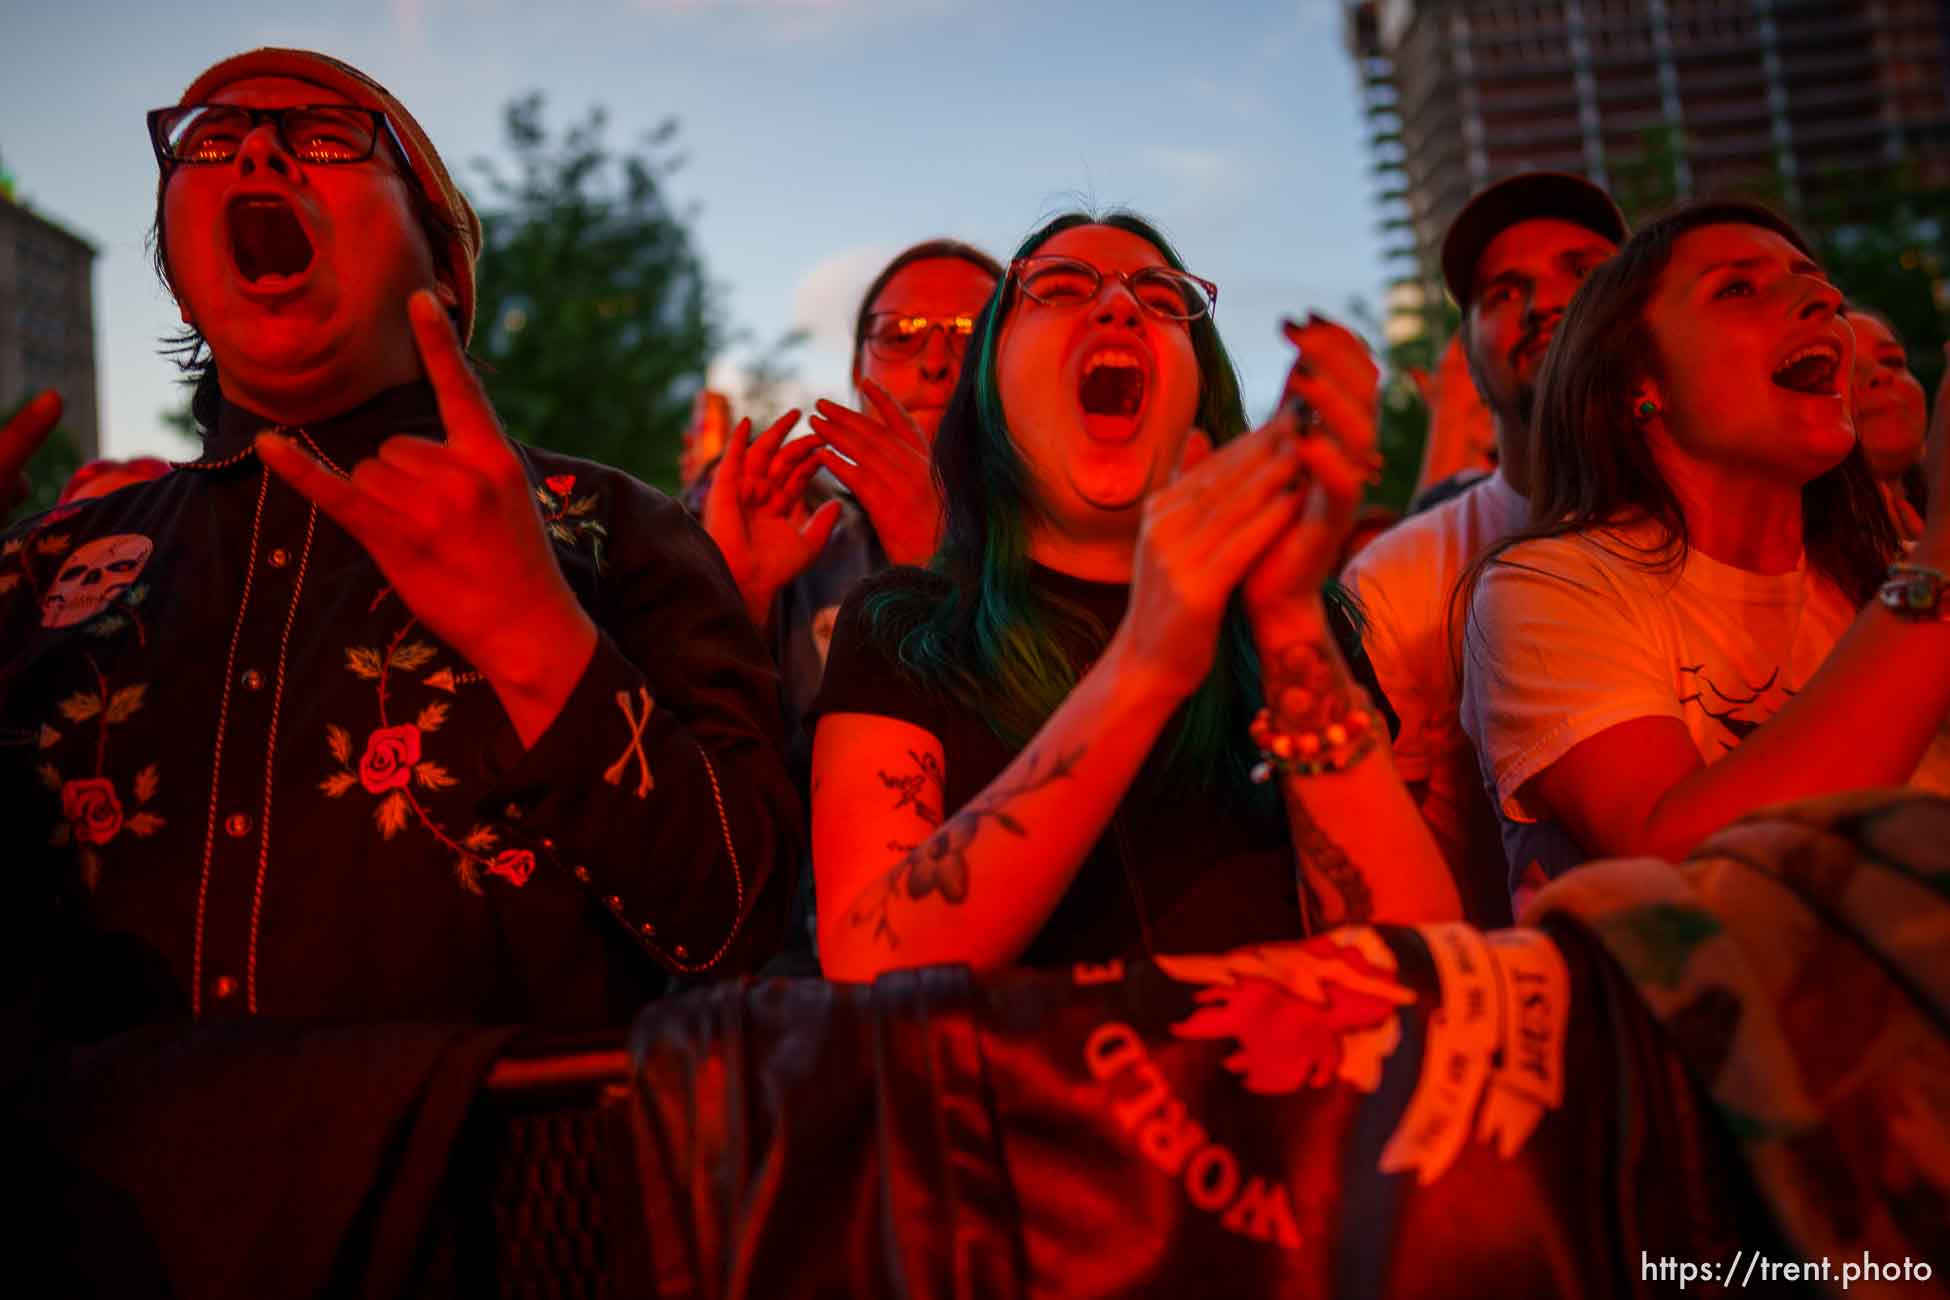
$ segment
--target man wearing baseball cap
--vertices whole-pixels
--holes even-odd
[[[619,472],[510,441],[465,359],[482,227],[421,127],[395,97],[353,67],[315,52],[264,48],[219,62],[149,123],[159,169],[157,264],[181,308],[203,453],[162,478],[22,524],[6,539],[0,572],[0,721],[0,787],[40,894],[62,900],[37,952],[67,969],[33,971],[82,1035],[148,1017],[253,1015],[589,1024],[619,1022],[670,979],[747,968],[777,944],[801,816],[781,760],[775,677],[721,559],[679,505]]]
[[[1539,372],[1557,324],[1584,276],[1613,253],[1626,236],[1625,219],[1608,194],[1579,175],[1532,171],[1501,180],[1475,195],[1451,223],[1442,247],[1442,274],[1462,313],[1461,334],[1470,374],[1492,417],[1499,454],[1497,470],[1450,500],[1412,517],[1375,540],[1343,572],[1367,612],[1364,641],[1380,682],[1401,720],[1395,762],[1450,862],[1470,920],[1483,924],[1509,923],[1502,847],[1472,747],[1459,725],[1451,597],[1464,570],[1486,547],[1528,525],[1529,418]]]

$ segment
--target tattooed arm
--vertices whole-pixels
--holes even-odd
[[[822,717],[815,734],[813,824],[821,960],[828,977],[862,981],[892,969],[954,961],[987,971],[1015,962],[1050,917],[1176,705],[1175,694],[1146,685],[1147,675],[1124,663],[1115,642],[1028,745],[981,793],[944,817],[944,762],[939,738],[910,723],[874,714],[838,713]]]
[[[1313,927],[1374,922],[1416,922],[1460,918],[1460,902],[1441,852],[1381,745],[1343,772],[1304,776],[1280,774],[1303,896]],[[1265,619],[1256,629],[1267,702],[1279,731],[1316,732],[1344,719],[1355,705],[1354,686],[1317,599],[1278,626]]]

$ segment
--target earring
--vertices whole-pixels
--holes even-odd
[[[1649,398],[1639,402],[1636,413],[1639,420],[1649,420],[1659,412],[1658,404]]]

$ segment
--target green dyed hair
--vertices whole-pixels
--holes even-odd
[[[1006,424],[996,373],[1002,325],[1018,300],[1014,276],[1003,276],[975,324],[974,342],[934,441],[933,468],[945,507],[945,534],[931,568],[945,581],[921,591],[911,584],[885,587],[868,597],[865,608],[873,634],[919,682],[975,711],[1008,746],[1019,748],[1031,738],[1075,686],[1074,651],[1103,647],[1110,631],[1077,606],[1037,591],[1031,582],[1027,524],[1037,508],[1030,473]],[[1171,729],[1167,774],[1173,784],[1214,790],[1243,811],[1277,812],[1277,793],[1249,778],[1258,756],[1246,732],[1261,697],[1259,661],[1237,598],[1225,618],[1213,671],[1181,708]],[[1194,421],[1219,444],[1247,430],[1237,373],[1209,315],[1187,325],[1201,378]],[[1028,257],[1058,233],[1083,225],[1102,225],[1132,233],[1150,243],[1170,267],[1185,269],[1173,247],[1153,225],[1135,214],[1116,209],[1101,216],[1079,211],[1059,215],[1031,234],[1013,256]]]

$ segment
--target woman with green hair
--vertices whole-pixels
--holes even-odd
[[[1066,214],[1026,240],[975,326],[975,344],[933,446],[946,512],[944,540],[930,570],[896,568],[858,589],[839,614],[825,683],[814,707],[813,815],[821,961],[829,977],[864,980],[891,968],[959,961],[979,970],[1207,950],[1299,936],[1328,924],[1453,919],[1460,908],[1439,854],[1385,756],[1384,722],[1348,673],[1322,593],[1373,456],[1376,368],[1355,336],[1323,321],[1288,328],[1303,350],[1279,415],[1248,433],[1234,373],[1210,316],[1217,287],[1188,273],[1158,232],[1136,216]]]

